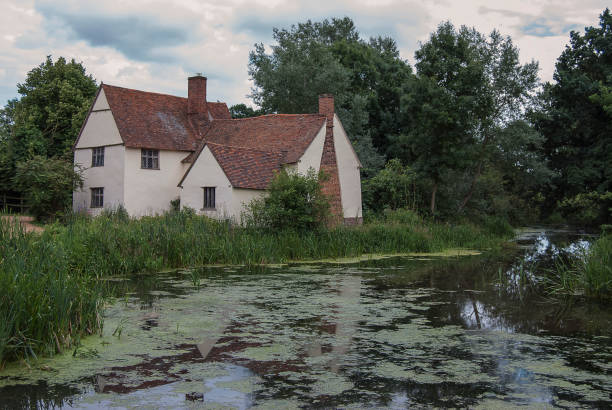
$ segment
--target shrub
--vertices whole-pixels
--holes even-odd
[[[317,173],[311,168],[305,176],[292,172],[282,171],[277,174],[270,184],[267,196],[255,199],[248,204],[242,216],[243,224],[247,226],[263,227],[275,230],[289,229],[299,231],[320,229],[326,226],[329,215],[329,201],[322,192],[320,182],[323,182],[325,177],[323,173]]]
[[[71,208],[72,193],[75,189],[83,186],[83,181],[80,170],[74,168],[72,162],[55,158],[46,158],[42,156],[35,156],[31,159],[17,164],[14,180],[16,188],[24,193],[26,201],[30,207],[30,213],[38,219],[45,219],[62,215],[65,210]]]
[[[416,175],[412,169],[408,167],[404,167],[398,159],[393,159],[386,163],[386,167],[369,180],[363,181],[362,194],[365,209],[374,211],[389,208],[393,210],[401,208],[407,208],[416,209],[417,201],[417,197],[415,185],[416,179]]]

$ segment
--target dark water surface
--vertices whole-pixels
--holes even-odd
[[[578,252],[587,247],[589,238],[565,232],[535,230],[522,232],[517,250],[506,251],[504,255],[394,258],[353,264],[315,264],[273,267],[254,271],[243,268],[213,268],[136,277],[117,284],[125,293],[107,308],[103,335],[87,338],[79,349],[31,364],[31,369],[9,365],[0,375],[0,408],[128,408],[141,406],[149,408],[285,408],[316,407],[395,408],[445,406],[494,408],[524,405],[535,407],[612,407],[612,306],[576,300],[565,302],[543,299],[530,290],[538,281],[537,269],[545,269],[548,258],[562,252]]]

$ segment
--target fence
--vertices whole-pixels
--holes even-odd
[[[0,211],[4,211],[21,213],[25,213],[29,208],[23,197],[18,197],[10,196],[6,194],[0,194]]]

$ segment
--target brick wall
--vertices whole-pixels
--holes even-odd
[[[319,97],[319,114],[326,115],[326,132],[321,163],[321,170],[327,175],[327,179],[322,185],[322,192],[329,198],[331,215],[330,225],[336,225],[343,222],[343,209],[341,200],[340,185],[336,154],[334,144],[333,122],[334,114],[334,97],[330,94],[324,94]]]

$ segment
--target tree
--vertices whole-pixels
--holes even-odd
[[[256,110],[242,103],[231,106],[229,109],[232,118],[235,119],[248,118],[263,115],[263,112],[260,110]]]
[[[458,208],[460,213],[472,196],[477,182],[489,157],[496,146],[497,132],[510,122],[522,118],[527,108],[532,104],[538,84],[538,64],[534,61],[523,65],[519,62],[518,51],[509,37],[503,37],[495,30],[487,37],[472,28],[462,27],[457,31],[450,21],[439,25],[437,29],[415,54],[418,79],[404,88],[406,94],[412,94],[402,98],[403,131],[394,143],[393,151],[406,153],[404,161],[416,163],[416,169],[433,181],[430,209],[435,212],[435,194],[446,169],[463,170],[472,174],[472,180]]]
[[[68,62],[62,56],[54,62],[49,55],[45,61],[28,73],[24,82],[16,86],[21,98],[10,100],[0,113],[0,186],[0,190],[21,192],[13,182],[18,163],[24,163],[39,156],[46,158],[60,158],[72,165],[72,146],[77,136],[96,91],[95,80],[87,74],[83,65],[72,60]]]
[[[326,177],[321,173],[317,174],[312,167],[305,176],[294,172],[279,171],[270,184],[267,196],[254,200],[247,205],[246,211],[243,215],[243,221],[247,226],[252,225],[277,230],[287,229],[300,231],[318,229],[325,227],[329,216],[330,205],[327,197],[322,193],[321,183]]]
[[[555,189],[550,195],[550,202],[554,204],[558,199],[573,197],[581,193],[612,191],[612,130],[610,90],[612,86],[612,16],[608,8],[600,16],[599,27],[586,27],[583,35],[573,30],[570,34],[570,42],[557,60],[554,76],[555,84],[546,84],[542,97],[544,101],[543,109],[534,114],[537,129],[545,136],[544,148],[552,168],[558,174],[554,179]]]
[[[15,187],[24,194],[26,200],[30,207],[30,211],[37,219],[42,219],[61,215],[67,209],[71,208],[72,202],[72,192],[78,188],[82,188],[83,180],[80,171],[75,169],[72,163],[58,158],[48,158],[41,156],[34,156],[33,158],[17,164],[14,179]]]

